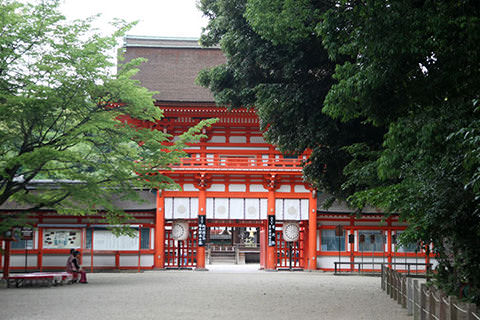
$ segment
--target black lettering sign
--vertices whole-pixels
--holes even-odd
[[[198,218],[198,246],[205,246],[206,244],[206,216],[204,215],[199,215]]]
[[[268,246],[275,246],[276,242],[276,233],[275,216],[273,215],[268,215]]]
[[[352,234],[351,233],[348,237],[350,245],[351,244],[355,243],[354,242],[354,235]]]

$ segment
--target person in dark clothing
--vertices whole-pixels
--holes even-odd
[[[73,264],[72,262],[74,258],[74,255],[75,249],[71,249],[70,251],[70,255],[67,260],[66,267],[66,272],[67,272],[73,275],[73,281],[71,282],[76,282],[76,274],[74,274]]]
[[[86,273],[81,267],[79,264],[78,256],[80,252],[73,249],[72,248],[71,253],[71,254],[67,261],[66,270],[68,272],[72,274],[73,276],[73,280],[75,283],[78,279],[78,275],[80,275],[80,279],[79,283],[83,283],[84,284],[88,283],[86,277]]]

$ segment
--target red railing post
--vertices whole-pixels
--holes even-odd
[[[156,268],[163,269],[165,266],[165,227],[164,204],[164,197],[161,191],[157,189],[157,209],[155,221],[155,238],[154,251],[155,249],[154,266]]]
[[[3,275],[3,279],[8,279],[9,275],[10,254],[11,243],[10,239],[3,242],[5,242],[5,249],[4,254],[5,260],[4,258]]]

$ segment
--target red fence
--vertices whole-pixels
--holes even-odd
[[[189,225],[190,233],[188,239],[184,241],[178,241],[172,238],[171,232],[171,228],[166,228],[165,233],[165,268],[192,268],[196,267],[196,253],[198,241],[198,233],[197,231],[198,227],[194,225]]]
[[[301,226],[299,240],[294,242],[288,242],[284,241],[283,237],[283,233],[280,229],[276,231],[276,244],[275,248],[276,254],[276,265],[277,269],[304,269],[305,253],[305,241],[306,236],[305,227]]]
[[[248,157],[224,157],[226,158],[218,157],[193,157],[189,158],[184,158],[178,163],[172,165],[172,167],[178,170],[182,168],[189,169],[197,168],[204,169],[210,169],[225,170],[229,168],[236,169],[264,170],[274,168],[295,171],[300,171],[302,168],[302,161],[298,159],[267,159]]]

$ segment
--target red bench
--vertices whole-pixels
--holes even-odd
[[[16,288],[24,286],[29,285],[45,285],[49,287],[52,285],[61,285],[66,282],[71,283],[73,279],[72,274],[65,272],[37,272],[35,273],[17,274],[9,275],[7,282],[7,287],[11,288],[14,284]]]

